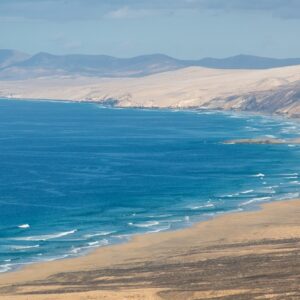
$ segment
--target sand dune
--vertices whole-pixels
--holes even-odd
[[[116,98],[118,106],[124,107],[195,108],[228,109],[280,114],[297,117],[300,113],[300,66],[293,66],[264,70],[238,70],[210,69],[199,67],[193,67],[137,78],[108,78],[86,77],[52,77],[14,81],[0,81],[0,96],[17,98],[50,99],[84,101],[105,101]]]

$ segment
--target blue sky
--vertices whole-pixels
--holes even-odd
[[[142,54],[163,53],[180,58],[224,57],[243,53],[263,56],[278,57],[300,57],[300,0],[0,0],[0,48],[12,48],[31,53],[42,51],[58,54],[71,53],[105,54],[123,57],[128,57]]]

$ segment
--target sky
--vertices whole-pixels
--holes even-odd
[[[177,58],[196,59],[204,57],[225,57],[241,54],[247,54],[272,57],[300,57],[300,0],[0,0],[0,49],[14,49],[33,54],[41,51],[56,54],[76,53],[89,54],[105,54],[120,57],[130,57],[138,55],[156,53],[163,53]]]

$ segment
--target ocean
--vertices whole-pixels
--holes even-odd
[[[266,145],[222,144],[226,140],[243,138],[274,137],[282,138],[295,137],[300,131],[300,124],[288,119],[209,111],[120,109],[104,108],[97,104],[38,101],[2,100],[0,102],[0,272],[7,272],[31,263],[78,256],[99,247],[128,241],[133,235],[180,229],[224,213],[255,209],[263,202],[297,198],[300,190],[300,147],[296,145]]]

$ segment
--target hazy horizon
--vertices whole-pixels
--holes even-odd
[[[57,53],[45,51],[38,51],[29,53],[18,49],[8,48],[1,48],[0,51],[3,50],[14,51],[18,52],[32,56],[39,54],[48,54],[57,56],[72,55],[79,55],[96,56],[98,55],[109,56],[122,59],[133,58],[141,56],[161,55],[168,56],[175,59],[182,60],[199,60],[208,58],[223,59],[231,58],[236,57],[242,56],[247,57],[256,57],[260,58],[279,59],[291,59],[295,58],[296,59],[300,57],[300,52],[298,56],[288,57],[262,56],[264,55],[254,55],[246,53],[238,53],[228,56],[212,56],[196,57],[192,58],[188,57],[178,57],[174,56],[164,53],[155,52],[149,53],[142,53],[130,56],[113,55],[105,53],[89,53],[71,52],[61,53],[57,52]]]
[[[293,0],[254,0],[250,2],[241,0],[200,0],[146,1],[129,0],[125,1],[117,0],[112,1],[80,0],[1,0],[0,5],[0,30],[1,38],[0,49],[14,49],[31,54],[39,52],[47,52],[55,54],[102,54],[119,57],[130,57],[158,53],[164,54],[181,59],[197,59],[205,57],[223,58],[243,54],[279,58],[300,57],[300,42],[297,38],[297,29],[300,25],[300,2]]]

